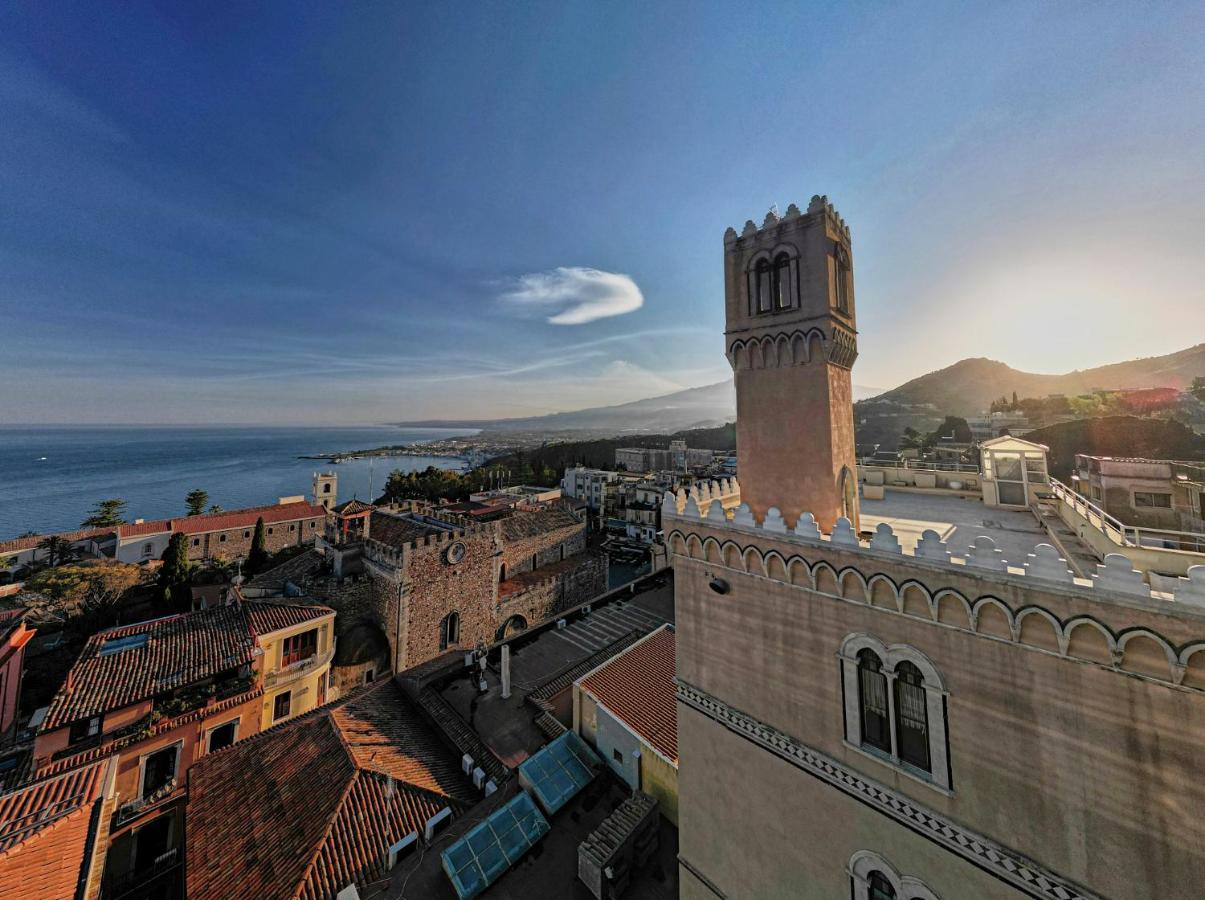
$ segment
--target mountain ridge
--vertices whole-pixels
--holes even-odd
[[[940,413],[963,416],[976,415],[1001,396],[1042,397],[1055,393],[1074,395],[1097,389],[1114,390],[1126,388],[1172,387],[1184,390],[1196,376],[1205,376],[1205,342],[1167,355],[1140,358],[1059,374],[1030,373],[1017,370],[1000,361],[981,357],[968,358],[908,381],[888,391],[855,386],[854,393],[859,402],[888,401],[907,404],[933,404]],[[735,390],[730,380],[619,404],[534,416],[487,420],[453,419],[394,422],[403,427],[479,428],[488,431],[587,432],[613,434],[658,433],[713,427],[735,420]]]

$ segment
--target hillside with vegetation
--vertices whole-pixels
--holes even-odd
[[[1048,462],[1051,473],[1057,478],[1068,479],[1074,468],[1074,455],[1079,454],[1192,461],[1205,460],[1205,438],[1178,421],[1124,416],[1109,416],[1060,423],[1031,431],[1024,438],[1050,447]]]
[[[1062,374],[1041,374],[1019,371],[1002,362],[983,358],[964,359],[948,367],[923,375],[873,399],[909,405],[931,404],[942,413],[963,416],[975,415],[990,408],[1000,397],[1046,397],[1053,394],[1073,396],[1095,392],[1142,388],[1161,388],[1188,389],[1196,378],[1205,376],[1205,343],[1169,355],[1139,359]]]

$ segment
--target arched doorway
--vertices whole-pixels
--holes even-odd
[[[526,619],[520,615],[511,615],[498,630],[496,636],[496,641],[501,641],[513,636],[526,630],[528,626]]]

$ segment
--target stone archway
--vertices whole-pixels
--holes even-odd
[[[522,616],[517,614],[509,617],[499,628],[496,635],[496,641],[501,641],[514,636],[526,630],[528,626],[527,620]]]

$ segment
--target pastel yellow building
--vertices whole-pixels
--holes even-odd
[[[609,767],[633,789],[642,791],[656,798],[661,813],[676,826],[678,818],[677,706],[675,696],[675,634],[673,626],[666,624],[574,683],[573,710],[574,729],[594,748]]]
[[[257,637],[262,653],[260,664],[263,687],[261,729],[266,729],[326,704],[335,642],[334,631],[335,612],[327,607],[278,605],[273,607],[274,618],[261,617]]]

